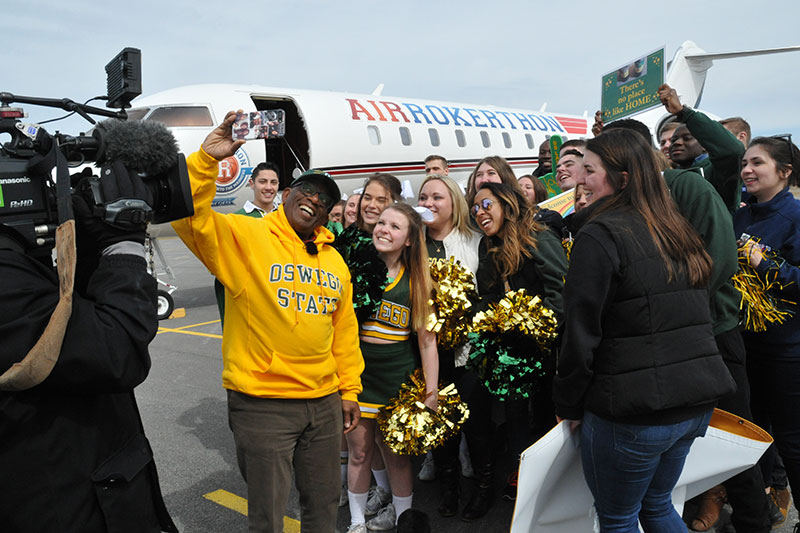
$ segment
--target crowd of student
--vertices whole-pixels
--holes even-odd
[[[464,191],[449,175],[445,157],[429,156],[416,210],[402,201],[400,181],[387,173],[370,176],[359,193],[327,206],[331,229],[351,228],[373,243],[389,274],[379,310],[357,325],[364,365],[358,399],[361,417],[342,440],[342,506],[349,506],[351,533],[393,529],[404,511],[412,508],[413,475],[410,457],[397,455],[379,438],[375,417],[415,367],[421,366],[426,380],[428,408],[436,409],[438,383],[455,383],[471,412],[462,434],[431,452],[441,490],[440,515],[470,521],[482,519],[495,501],[493,480],[497,474],[509,477],[503,496],[512,501],[516,495],[516,457],[559,420],[566,420],[580,435],[584,476],[594,496],[600,531],[636,531],[638,521],[646,531],[676,531],[686,527],[672,505],[671,494],[694,438],[704,435],[715,405],[753,421],[772,432],[776,443],[758,464],[699,497],[697,516],[686,517],[694,531],[712,528],[725,501],[733,507],[732,524],[737,531],[766,531],[786,518],[790,487],[800,487],[800,313],[759,333],[741,330],[739,320],[740,295],[731,282],[742,256],[763,279],[776,281],[775,296],[796,303],[800,297],[800,205],[788,188],[798,182],[799,151],[787,136],[749,138],[749,126],[740,118],[717,122],[681,104],[674,90],[663,85],[658,96],[675,119],[660,128],[658,151],[646,126],[634,120],[620,120],[604,126],[598,117],[592,139],[566,141],[554,170],[546,142],[540,151],[540,166],[534,174],[517,177],[503,157],[482,158],[471,172]],[[518,288],[538,296],[557,319],[559,340],[541,355],[548,372],[531,399],[505,398],[490,393],[474,370],[465,367],[469,346],[437,350],[436,339],[425,327],[431,283],[428,258],[454,258],[474,275],[482,309]],[[574,213],[565,218],[538,205],[548,197],[540,177],[550,171],[563,191],[574,189]],[[501,425],[505,452],[512,459],[511,472],[496,472]],[[265,184],[260,214],[273,211],[277,190]],[[462,474],[473,477],[472,490],[462,491]],[[312,199],[323,190],[322,185],[302,192]],[[254,172],[255,204],[259,204],[259,175]]]

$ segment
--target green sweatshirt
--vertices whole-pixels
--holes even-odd
[[[730,279],[738,269],[737,246],[733,229],[732,218],[712,185],[698,176],[694,170],[668,170],[663,173],[665,181],[680,212],[696,230],[704,242],[706,250],[713,260],[712,269],[708,288],[714,336],[733,329],[738,326],[740,294],[734,287]]]
[[[685,106],[675,117],[686,125],[689,131],[708,153],[708,157],[696,163],[691,167],[699,170],[708,182],[712,184],[722,199],[730,215],[740,207],[742,182],[740,176],[740,165],[745,149],[741,142],[718,122],[699,112]]]

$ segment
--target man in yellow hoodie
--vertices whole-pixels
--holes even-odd
[[[358,339],[358,327],[352,304],[352,286],[347,266],[332,245],[333,235],[322,225],[340,195],[337,184],[324,172],[309,171],[297,178],[286,191],[281,208],[260,218],[224,215],[211,210],[219,161],[234,154],[244,141],[232,141],[231,128],[236,113],[229,112],[223,122],[207,136],[199,151],[187,157],[195,214],[172,225],[185,244],[226,287],[226,320],[222,346],[224,366],[221,380],[228,393],[229,424],[234,436],[239,468],[248,485],[249,531],[282,533],[293,469],[300,498],[302,531],[334,532],[340,487],[339,448],[343,427],[346,434],[356,426],[361,415],[356,401],[361,389],[360,376],[364,366]]]

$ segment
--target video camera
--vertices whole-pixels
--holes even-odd
[[[89,166],[72,176],[73,186],[79,180],[86,184],[85,191],[94,214],[110,224],[123,228],[132,228],[149,222],[163,223],[193,215],[193,209],[186,163],[171,132],[162,124],[155,122],[127,122],[126,108],[130,107],[130,102],[141,93],[141,54],[138,49],[125,48],[106,65],[108,88],[106,106],[117,111],[93,107],[66,99],[60,100],[21,96],[0,91],[0,134],[7,133],[12,139],[0,145],[0,234],[8,234],[28,250],[53,245],[56,226],[63,222],[60,194],[52,178],[53,167],[58,169],[57,175],[69,177],[65,167],[74,167],[94,162],[101,171],[98,177]],[[22,109],[9,107],[10,103],[24,103],[58,108],[78,113],[91,123],[96,124],[89,114],[111,118],[96,125],[90,134],[68,135],[57,132],[51,136],[39,125],[20,122],[25,115]],[[113,172],[121,172],[139,175],[149,193],[148,200],[120,197],[117,189],[108,185],[114,180]]]

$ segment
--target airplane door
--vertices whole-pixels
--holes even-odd
[[[293,179],[293,174],[297,168],[301,172],[309,168],[309,145],[308,136],[302,119],[294,101],[284,98],[274,98],[253,96],[253,102],[258,110],[268,110],[281,109],[285,112],[286,122],[285,137],[279,138],[265,139],[266,160],[276,165],[280,171],[280,189],[286,188]]]

